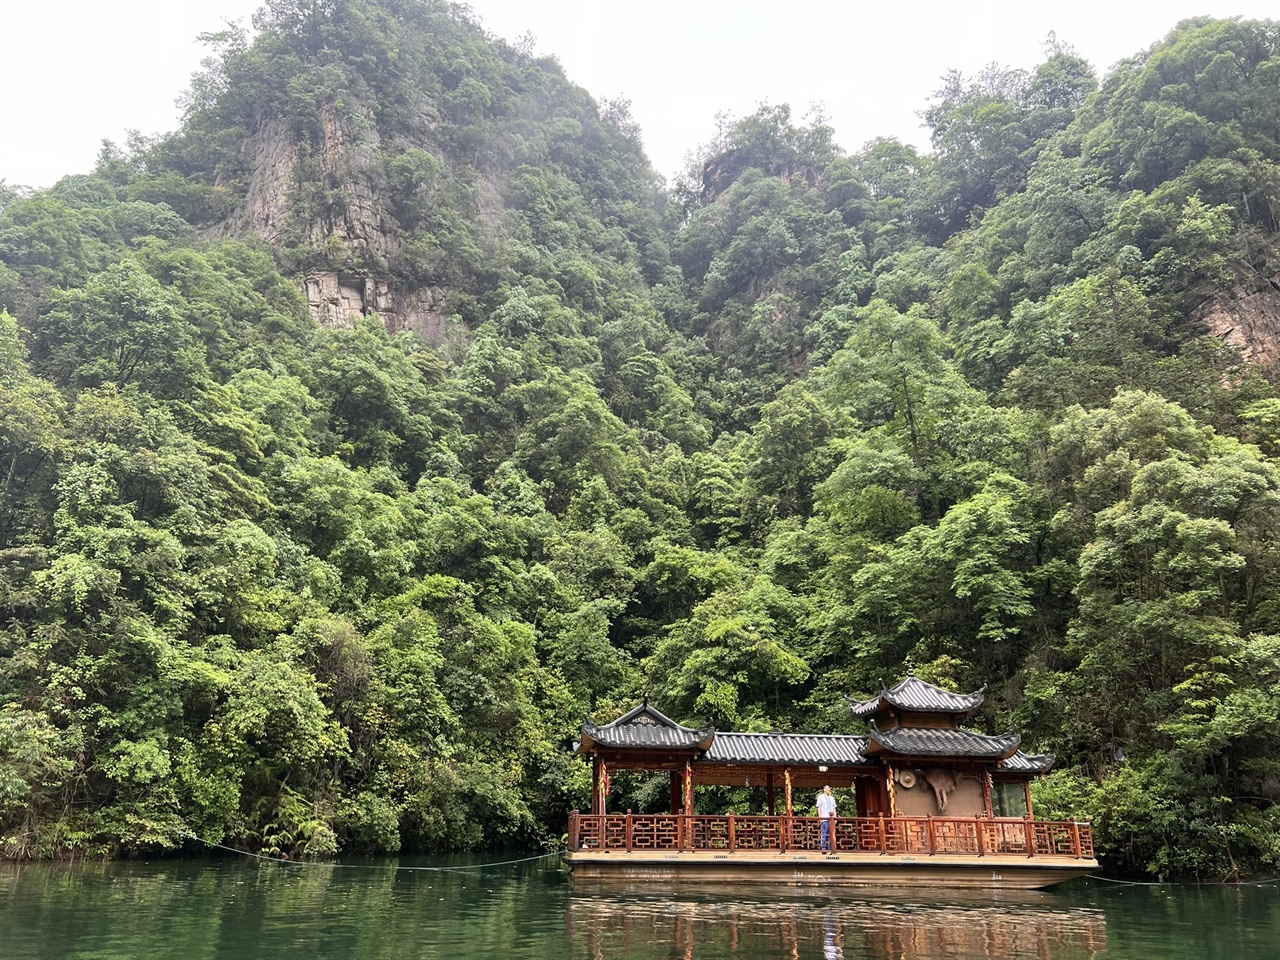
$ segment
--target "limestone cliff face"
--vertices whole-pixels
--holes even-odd
[[[284,234],[289,217],[297,174],[298,150],[288,125],[282,121],[275,120],[267,122],[243,147],[251,172],[246,198],[240,209],[225,226],[225,232],[236,234],[253,234],[271,243],[278,243]]]
[[[350,326],[358,316],[378,313],[390,330],[408,329],[439,346],[446,339],[449,291],[442,287],[399,289],[377,265],[386,263],[398,253],[397,232],[387,205],[380,136],[372,112],[359,106],[343,112],[331,103],[321,108],[315,144],[300,144],[290,124],[277,120],[267,121],[243,146],[250,173],[245,202],[220,230],[227,235],[253,235],[275,245],[289,237],[302,238],[313,247],[332,251],[331,261],[348,263],[348,268],[313,270],[302,280],[308,304],[315,321],[328,326]],[[299,223],[302,209],[315,213]],[[430,112],[424,110],[423,124],[430,122]]]
[[[1280,271],[1253,276],[1206,302],[1195,311],[1195,318],[1203,322],[1214,336],[1236,348],[1245,361],[1268,366],[1280,362]]]
[[[395,289],[384,279],[337,271],[314,271],[305,278],[304,287],[308,307],[317,322],[330,327],[351,326],[357,317],[377,312],[389,331],[410,330],[436,346],[443,345],[456,329],[447,321],[450,314],[447,308],[449,291],[442,287],[424,287],[413,289]]]

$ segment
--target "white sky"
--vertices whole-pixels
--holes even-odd
[[[1179,19],[1202,14],[1264,18],[1280,16],[1277,0],[1083,0],[1044,2],[1001,0],[827,0],[473,0],[472,5],[492,32],[512,40],[532,31],[538,54],[558,55],[569,77],[597,97],[629,97],[652,163],[668,178],[682,168],[685,152],[713,137],[717,111],[745,116],[760,102],[790,103],[797,118],[821,101],[843,147],[852,151],[874,136],[896,136],[927,147],[917,114],[950,66],[971,74],[993,61],[1030,69],[1040,60],[1050,30],[1102,70],[1161,38]],[[194,38],[230,19],[247,21],[260,0],[0,0],[0,178],[12,185],[49,186],[62,175],[90,171],[103,137],[119,141],[129,127],[150,134],[171,130],[179,123],[175,100],[207,51]]]

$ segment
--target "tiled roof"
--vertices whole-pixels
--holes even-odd
[[[907,677],[891,688],[883,688],[878,696],[863,701],[847,700],[855,717],[864,718],[872,716],[888,704],[905,710],[973,715],[985,700],[985,685],[981,690],[966,694],[953,693],[919,679],[910,670]]]
[[[869,738],[867,752],[871,754],[886,752],[905,756],[1004,759],[1013,755],[1021,743],[1020,734],[1012,732],[997,736],[989,736],[961,729],[897,727],[882,732],[873,725]]]
[[[603,725],[594,724],[589,717],[584,719],[578,751],[582,752],[595,744],[607,747],[649,749],[706,750],[715,736],[714,727],[690,728],[679,725],[646,702],[611,723]]]
[[[1006,772],[1042,774],[1048,772],[1053,766],[1056,761],[1055,755],[1043,755],[1027,754],[1019,750],[1011,756],[1001,761],[996,767],[997,771]]]
[[[716,734],[711,747],[698,763],[746,763],[843,766],[861,766],[876,765],[876,761],[868,758],[865,753],[867,737],[846,735],[761,733],[722,733]]]

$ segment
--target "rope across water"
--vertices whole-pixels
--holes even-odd
[[[409,872],[458,872],[529,863],[561,856],[564,852],[559,850],[523,858],[455,866],[397,866],[393,867],[371,864],[350,864],[312,861],[296,861],[252,852],[206,840],[186,831],[174,830],[175,834],[220,850],[263,861],[294,867],[327,867],[333,869],[391,870]],[[1088,874],[1086,878],[1112,884],[1147,887],[1166,886],[1171,882],[1153,882],[1131,881],[1109,878],[1096,874]],[[1239,881],[1226,881],[1211,884],[1195,883],[1190,885],[1225,886],[1263,886],[1280,882],[1280,876],[1261,880]]]
[[[1174,885],[1219,886],[1263,886],[1280,882],[1280,876],[1261,880],[1237,881],[1223,881],[1215,883],[1193,882],[1186,882],[1176,883],[1169,881],[1147,882],[1131,881],[1109,878],[1095,874],[1087,874],[1086,878],[1114,884],[1136,886],[1152,887]]]
[[[529,857],[475,864],[452,866],[399,866],[389,867],[385,865],[369,864],[352,864],[312,861],[296,861],[252,852],[206,840],[187,831],[173,830],[176,835],[201,843],[209,847],[222,850],[266,862],[270,862],[292,867],[325,867],[333,869],[393,870],[399,872],[458,872],[484,869],[533,862],[561,856],[563,851],[554,851]]]

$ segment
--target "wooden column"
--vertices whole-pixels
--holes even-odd
[[[592,756],[592,789],[591,812],[594,816],[600,814],[602,811],[599,804],[601,792],[600,781],[600,760],[598,756]]]
[[[789,767],[784,770],[785,790],[784,789],[786,817],[793,817],[792,787],[791,772]]]
[[[774,775],[771,770],[766,773],[767,810],[768,816],[775,816],[775,794]]]
[[[1024,792],[1027,811],[1027,816],[1033,818],[1034,814],[1033,809],[1032,798],[1030,788],[1030,780],[1024,782]]]
[[[894,774],[894,769],[886,763],[886,778],[889,813],[890,818],[898,816],[896,805],[896,794]]]
[[[684,814],[690,816],[694,814],[694,800],[692,770],[690,761],[686,761],[684,769]]]
[[[598,792],[599,800],[599,808],[597,812],[602,815],[607,813],[607,802],[610,784],[607,763],[601,759],[599,769],[599,788]]]
[[[989,771],[984,771],[982,783],[985,810],[986,814],[989,818],[994,816],[993,807],[993,785],[991,775]]]

